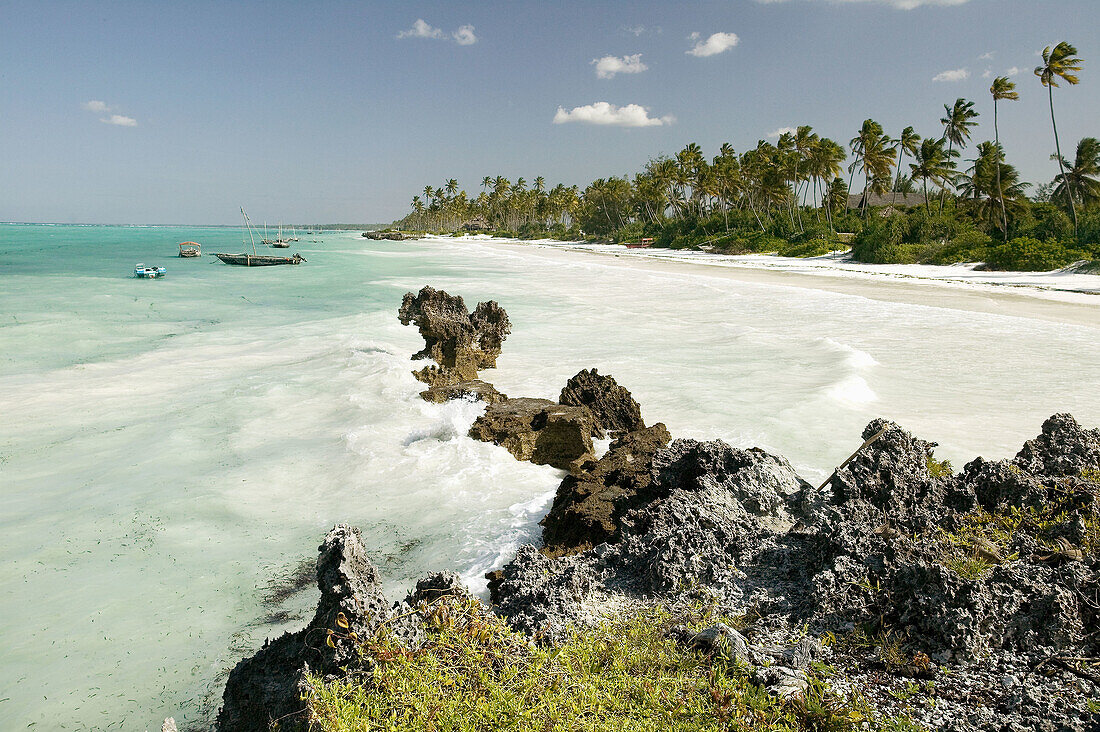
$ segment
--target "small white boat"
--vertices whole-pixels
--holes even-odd
[[[153,266],[147,267],[142,263],[135,265],[134,274],[135,278],[158,278],[163,277],[166,273],[166,268]]]

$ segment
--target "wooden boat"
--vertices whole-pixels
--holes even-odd
[[[134,273],[134,277],[151,279],[164,277],[166,273],[166,268],[153,266],[149,267],[145,266],[143,263],[139,263],[135,266]]]
[[[282,257],[266,255],[258,255],[255,244],[255,240],[250,221],[242,206],[241,211],[245,226],[248,233],[253,251],[250,255],[248,252],[237,254],[214,253],[222,262],[231,265],[254,267],[259,266],[296,265],[306,261],[299,253],[291,257]]]
[[[201,245],[195,242],[189,242],[183,242],[179,244],[179,257],[184,258],[199,257],[201,254]]]
[[[287,264],[299,264],[306,261],[300,254],[296,254],[291,257],[283,257],[267,255],[247,254],[235,254],[215,253],[214,255],[227,264],[246,266],[269,266]]]

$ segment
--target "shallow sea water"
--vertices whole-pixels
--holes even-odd
[[[157,730],[165,715],[200,728],[216,708],[227,669],[269,637],[304,624],[317,598],[307,575],[321,537],[337,521],[357,525],[393,596],[429,569],[456,569],[475,587],[522,542],[534,540],[561,473],[515,461],[505,450],[463,437],[481,407],[466,403],[431,405],[419,400],[409,357],[422,344],[414,328],[400,326],[395,315],[403,293],[429,284],[464,296],[468,305],[494,298],[507,309],[514,326],[496,370],[483,374],[509,395],[551,397],[580,368],[597,367],[633,391],[648,422],[665,421],[674,435],[764,447],[784,455],[809,480],[819,480],[859,444],[859,432],[872,417],[887,416],[939,447],[958,468],[972,456],[1009,457],[1053,412],[1070,411],[1092,427],[1100,423],[1100,340],[1095,328],[935,307],[870,300],[864,297],[685,273],[642,271],[602,257],[551,257],[459,241],[371,242],[349,232],[301,237],[302,266],[247,269],[174,256],[176,242],[194,239],[208,251],[241,251],[241,232],[228,228],[0,226],[0,633],[0,728]],[[163,281],[136,280],[129,276],[138,261],[169,268]]]

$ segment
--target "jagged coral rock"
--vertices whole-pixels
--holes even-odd
[[[469,437],[503,446],[518,459],[565,469],[570,469],[593,457],[592,435],[595,428],[591,412],[585,407],[563,406],[549,400],[530,398],[514,398],[491,404],[472,426],[469,432]]]
[[[414,322],[425,341],[425,348],[413,355],[414,359],[430,358],[436,362],[437,368],[428,367],[414,373],[418,379],[433,386],[443,386],[476,379],[478,370],[495,367],[503,343],[512,328],[505,310],[494,301],[479,303],[472,313],[468,312],[462,298],[425,285],[418,293],[405,293],[398,315],[403,326]]]
[[[507,399],[506,395],[501,393],[491,384],[481,380],[473,380],[446,384],[435,385],[419,394],[424,400],[435,403],[443,403],[457,399],[464,399],[472,401],[483,401],[489,404],[493,404]]]
[[[280,730],[304,730],[308,728],[305,707],[301,700],[307,673],[326,675],[343,673],[342,668],[357,668],[361,661],[357,642],[351,634],[365,638],[386,622],[398,636],[413,646],[419,643],[424,631],[414,622],[401,616],[384,598],[376,569],[367,559],[358,529],[341,524],[331,530],[320,547],[317,565],[317,581],[321,596],[314,618],[305,629],[267,642],[255,655],[239,662],[229,675],[216,728],[222,732],[268,732],[272,721],[278,720]],[[333,643],[328,643],[329,631],[333,631]]]
[[[559,397],[559,403],[564,405],[585,406],[591,410],[601,431],[614,434],[631,432],[645,428],[641,415],[640,407],[628,390],[618,384],[612,376],[598,374],[597,369],[583,370],[568,380]]]
[[[621,518],[625,512],[655,498],[651,470],[654,455],[669,443],[671,436],[664,424],[658,423],[651,427],[625,434],[612,443],[607,452],[599,461],[576,474],[566,476],[557,490],[552,508],[542,522],[544,544],[550,553],[575,553],[607,541],[618,541]]]

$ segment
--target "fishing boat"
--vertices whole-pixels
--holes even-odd
[[[150,266],[148,267],[142,263],[135,264],[134,277],[139,278],[153,279],[165,276],[166,272],[166,268],[162,267]]]
[[[238,254],[214,253],[216,257],[226,264],[251,267],[297,264],[307,261],[297,253],[291,257],[282,257],[267,255],[258,255],[255,244],[255,239],[250,220],[241,207],[241,211],[244,222],[253,250],[251,254],[246,252]]]
[[[201,254],[201,245],[195,242],[188,242],[179,243],[179,257],[184,258],[199,257]]]
[[[261,239],[261,244],[264,245],[275,248],[289,248],[291,241],[297,241],[297,239],[283,239],[282,223],[279,224],[277,239],[273,240],[266,238],[266,222],[265,224],[265,238]]]

